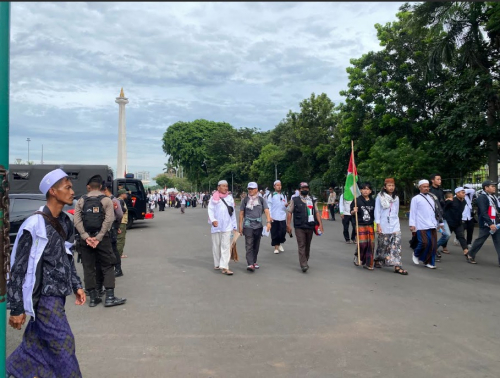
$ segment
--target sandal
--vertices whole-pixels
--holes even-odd
[[[374,268],[372,267],[368,267],[370,266],[363,265],[363,268],[366,269],[370,270],[374,270]]]
[[[442,253],[449,254],[450,254],[449,250],[447,248],[443,248],[442,251]]]
[[[121,258],[126,258],[129,256],[126,255],[122,255]]]
[[[220,267],[218,266],[213,268],[215,269],[213,270],[220,270]]]
[[[403,275],[408,275],[408,272],[400,267],[398,266],[396,266],[394,272],[395,273],[397,273]]]
[[[477,264],[477,263],[474,258],[473,258],[467,254],[464,254],[465,257],[468,263],[473,264]]]
[[[233,275],[233,272],[228,269],[222,269],[222,274],[229,275],[227,276],[232,275]]]

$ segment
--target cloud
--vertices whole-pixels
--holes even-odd
[[[342,100],[338,92],[347,86],[346,68],[350,59],[380,48],[373,25],[393,21],[401,3],[280,3],[79,3],[15,3],[11,4],[11,100],[10,161],[27,158],[27,137],[31,138],[30,159],[40,162],[42,143],[45,163],[107,164],[116,168],[118,107],[114,101],[122,86],[130,102],[127,106],[127,128],[128,166],[131,171],[149,170],[153,176],[160,172],[166,159],[161,147],[163,131],[176,121],[190,121],[200,118],[227,122],[236,127],[256,127],[266,130],[273,128],[290,110],[298,110],[299,102],[312,94],[325,92],[336,104]]]

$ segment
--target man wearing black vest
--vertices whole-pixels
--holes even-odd
[[[476,264],[475,257],[483,245],[487,238],[491,235],[495,249],[497,253],[499,266],[500,266],[500,230],[496,229],[500,222],[500,205],[495,193],[497,184],[487,179],[482,185],[484,193],[478,196],[477,200],[479,229],[479,235],[474,241],[468,252],[465,256],[468,262],[472,264]]]
[[[303,182],[300,185],[300,195],[297,197],[293,197],[288,207],[287,222],[287,232],[291,234],[291,220],[293,214],[294,226],[298,247],[299,261],[301,268],[304,273],[309,269],[308,262],[310,254],[310,247],[316,224],[317,224],[321,235],[323,232],[323,227],[320,214],[317,207],[317,202],[316,198],[309,195],[309,187],[307,183]]]
[[[87,189],[88,193],[80,198],[75,206],[74,221],[74,225],[80,235],[80,239],[78,249],[82,254],[82,261],[85,287],[88,292],[90,297],[89,306],[94,307],[102,301],[98,295],[96,288],[96,260],[98,260],[102,269],[103,279],[103,284],[106,290],[105,307],[109,307],[124,304],[126,299],[118,298],[114,296],[115,281],[114,266],[116,263],[116,258],[111,245],[110,231],[112,224],[115,220],[113,203],[111,199],[100,192],[103,181],[101,175],[95,175],[88,180],[87,185]]]

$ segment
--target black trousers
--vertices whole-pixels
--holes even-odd
[[[492,235],[490,233],[490,228],[480,227],[478,237],[474,241],[468,253],[473,259],[481,248],[488,237],[490,236],[492,237],[494,246],[498,256],[499,266],[500,264],[500,229]]]
[[[454,232],[456,236],[456,237],[460,244],[462,249],[464,250],[467,249],[467,244],[466,240],[464,236],[464,231],[463,224],[459,224],[461,225],[455,227],[449,226],[450,230],[450,235],[451,237],[451,233]]]
[[[285,243],[286,239],[286,220],[280,221],[274,220],[271,224],[271,245],[274,246],[279,245]]]
[[[259,251],[263,228],[262,227],[257,229],[247,228],[243,228],[243,233],[245,237],[245,241],[246,255],[247,265],[254,265],[257,261],[257,256]]]
[[[335,214],[334,210],[335,206],[334,204],[329,204],[328,207],[329,208],[332,219],[335,220]]]
[[[165,207],[165,202],[161,201],[163,202],[158,202],[159,210],[160,211],[164,211]]]
[[[107,234],[95,249],[86,245],[86,243],[83,239],[77,249],[82,252],[82,263],[84,274],[84,282],[86,290],[90,291],[96,288],[96,263],[99,262],[102,273],[102,283],[107,290],[115,287],[114,265],[116,264],[116,257],[111,244],[111,239]]]
[[[472,219],[471,220],[463,221],[464,232],[465,230],[467,234],[466,239],[468,245],[472,244],[473,235],[475,223]]]
[[[352,240],[353,241],[355,240],[356,236],[355,217],[354,217],[350,215],[345,215],[345,213],[343,219],[342,217],[343,230],[343,234],[346,241]],[[349,239],[349,224],[352,224],[352,228],[351,239]]]

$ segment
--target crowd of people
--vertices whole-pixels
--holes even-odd
[[[8,358],[6,366],[8,374],[18,377],[42,377],[47,376],[82,377],[75,353],[74,339],[64,309],[66,297],[72,293],[76,296],[75,305],[84,305],[88,299],[89,307],[95,307],[104,301],[105,308],[125,304],[127,299],[115,297],[115,279],[124,275],[121,264],[124,254],[128,211],[126,201],[128,194],[125,188],[119,188],[117,199],[112,194],[112,187],[97,174],[87,181],[87,194],[78,199],[74,214],[74,226],[62,207],[73,203],[74,193],[71,180],[63,170],[55,169],[42,178],[39,188],[48,201],[20,227],[12,252],[7,292],[10,309],[9,325],[19,330],[26,321],[26,314],[31,316],[21,344]],[[210,196],[207,192],[194,193],[158,191],[148,194],[151,209],[179,208],[182,215],[187,207],[200,205],[207,208],[211,233],[214,268],[229,277],[235,273],[229,269],[233,242],[241,235],[245,238],[245,257],[248,271],[254,274],[260,267],[258,258],[262,236],[269,236],[275,254],[283,253],[287,235],[296,237],[299,267],[305,274],[308,270],[313,236],[323,234],[323,226],[317,198],[311,194],[308,183],[303,181],[289,200],[283,191],[280,180],[274,181],[273,190],[259,190],[257,182],[249,182],[237,214],[235,201],[225,180],[221,180]],[[440,175],[435,174],[418,182],[419,193],[411,199],[409,220],[413,264],[435,269],[443,254],[450,254],[447,245],[453,232],[456,237],[455,244],[460,245],[466,262],[477,265],[476,257],[487,238],[491,236],[500,262],[500,203],[496,194],[497,184],[486,179],[479,194],[468,186],[455,188],[454,193],[442,191]],[[402,237],[399,214],[400,204],[394,179],[388,177],[374,199],[372,186],[366,182],[359,185],[360,195],[348,201],[342,193],[338,201],[334,190],[330,187],[327,205],[333,222],[338,208],[341,217],[345,242],[356,245],[353,263],[371,271],[375,268],[392,267],[397,274],[408,275],[401,262]],[[82,262],[85,290],[77,273],[73,257],[74,249],[78,252]],[[479,234],[473,242],[474,223],[479,223]],[[477,206],[477,219],[474,209],[474,200]]]

